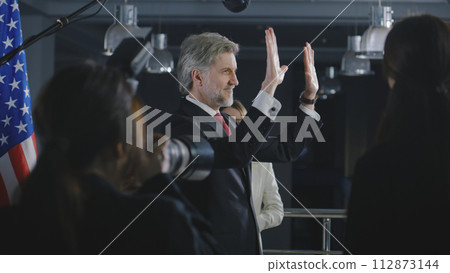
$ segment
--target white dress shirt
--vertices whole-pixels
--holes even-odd
[[[252,106],[256,108],[272,120],[275,120],[276,117],[281,108],[281,103],[277,99],[272,96],[261,90],[256,97],[252,104]],[[207,105],[190,96],[186,96],[187,100],[201,108],[211,116],[214,117],[218,111],[216,111]],[[300,104],[299,108],[307,115],[313,117],[316,121],[320,121],[320,115],[315,111],[307,108]]]

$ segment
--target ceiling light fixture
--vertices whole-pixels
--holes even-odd
[[[153,57],[148,60],[146,67],[147,72],[156,74],[173,72],[174,68],[174,61],[172,55],[167,48],[168,42],[167,38],[167,34],[160,33],[158,34],[152,34],[151,43],[154,49]]]
[[[347,50],[343,57],[342,56],[340,75],[349,76],[357,76],[372,75],[375,73],[371,70],[370,59],[365,59],[357,58],[356,54],[360,52],[361,38],[360,34],[353,36],[347,36]]]
[[[250,0],[222,0],[222,2],[227,9],[235,13],[240,12],[247,8],[250,3]]]
[[[371,20],[372,22],[370,26],[364,33],[361,40],[361,52],[356,54],[357,58],[370,59],[383,59],[384,53],[384,44],[387,36],[392,26],[393,22],[392,16],[393,12],[392,8],[388,6],[381,6],[381,1],[379,1],[379,7],[371,6]]]
[[[116,21],[107,29],[104,40],[104,47],[105,51],[103,54],[107,56],[111,56],[116,48],[120,44],[123,39],[132,37],[130,33],[134,36],[138,38],[145,38],[150,32],[152,28],[150,27],[141,28],[137,26],[137,7],[133,5],[127,4],[127,0],[124,0],[124,4],[119,5],[115,5],[115,17],[119,20],[120,24]]]

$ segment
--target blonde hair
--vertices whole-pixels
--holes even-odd
[[[247,110],[239,100],[235,99],[234,98],[233,103],[230,107],[231,107],[239,111],[239,112],[242,116],[243,117],[247,114]]]

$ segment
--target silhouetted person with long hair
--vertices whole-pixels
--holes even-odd
[[[376,145],[359,160],[355,169],[349,209],[346,247],[354,254],[450,254],[450,239],[448,214],[450,208],[450,26],[439,18],[429,15],[423,15],[407,18],[394,25],[386,40],[383,67],[391,89],[386,108],[379,127]]]
[[[24,189],[21,203],[15,220],[18,227],[10,253],[65,254],[188,254],[211,253],[214,248],[209,236],[208,226],[183,199],[150,193],[128,194],[121,192],[134,177],[141,182],[154,178],[146,184],[159,180],[169,181],[161,172],[161,164],[164,154],[160,148],[153,155],[125,143],[125,129],[126,119],[133,111],[134,100],[129,86],[120,71],[90,62],[85,62],[64,69],[57,73],[44,88],[34,109],[34,122],[42,142],[41,153]]]

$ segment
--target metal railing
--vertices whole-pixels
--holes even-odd
[[[313,218],[322,219],[323,228],[322,239],[322,250],[278,250],[270,249],[264,250],[264,254],[308,254],[315,255],[324,254],[328,255],[339,254],[343,254],[343,251],[331,251],[331,239],[329,231],[331,231],[331,219],[343,219],[347,218],[347,209],[307,209],[309,210],[298,208],[285,208],[284,213],[284,217],[295,218]]]

